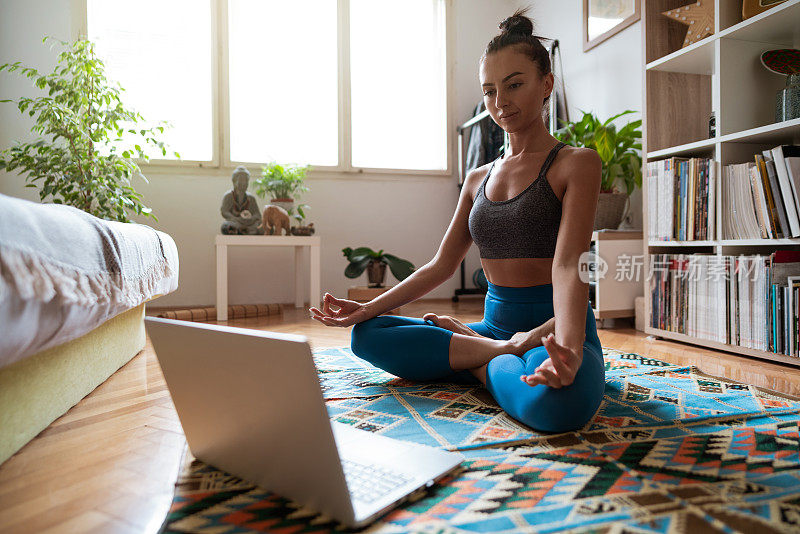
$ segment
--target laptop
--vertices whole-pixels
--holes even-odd
[[[306,336],[150,317],[146,317],[145,323],[192,454],[204,462],[325,514],[350,527],[363,527],[399,504],[422,493],[464,460],[463,454],[393,439],[330,420],[325,404],[310,346]]]

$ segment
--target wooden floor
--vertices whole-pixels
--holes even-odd
[[[185,440],[152,348],[148,342],[147,348],[0,467],[0,532],[155,532],[160,525],[172,497],[172,490]],[[682,365],[694,364],[706,372],[800,396],[800,370],[663,340],[654,340],[628,326],[598,331],[604,346],[642,354]],[[230,325],[307,335],[314,349],[349,345],[350,328],[327,327],[309,317],[306,309],[283,305],[283,316],[229,321]],[[454,304],[448,299],[424,299],[400,308],[401,315],[419,317],[428,312],[453,315],[465,322],[480,321],[483,311],[483,298],[467,297]]]

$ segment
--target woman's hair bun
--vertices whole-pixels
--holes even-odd
[[[501,29],[503,33],[518,33],[526,35],[531,35],[533,31],[533,22],[523,14],[527,11],[527,8],[523,10],[518,10],[511,16],[502,21],[499,25],[499,29]]]
[[[525,15],[531,6],[517,9],[511,16],[502,21],[499,25],[501,32],[492,38],[486,47],[480,61],[485,60],[489,55],[508,47],[514,46],[516,51],[522,53],[537,65],[540,75],[551,73],[551,63],[549,53],[540,40],[545,38],[533,34],[533,21]],[[543,100],[546,103],[549,96]]]

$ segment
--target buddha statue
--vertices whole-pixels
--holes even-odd
[[[233,188],[222,197],[221,213],[225,220],[221,226],[221,233],[227,235],[260,235],[265,232],[261,226],[262,217],[255,196],[247,191],[250,173],[244,166],[238,166],[232,175]]]

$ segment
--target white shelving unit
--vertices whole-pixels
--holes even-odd
[[[715,0],[714,34],[682,49],[686,27],[662,15],[663,11],[686,5],[687,0],[647,0],[642,2],[643,90],[643,173],[646,177],[647,162],[675,156],[712,158],[717,178],[722,179],[722,166],[752,161],[755,154],[780,144],[800,144],[800,119],[774,123],[775,94],[785,85],[785,77],[770,72],[761,65],[760,56],[763,51],[778,48],[800,48],[800,0],[789,0],[747,20],[741,21],[742,0]],[[787,239],[708,240],[700,241],[644,241],[645,272],[649,272],[649,253],[690,253],[694,251],[720,255],[739,254],[767,254],[776,249],[800,249],[800,238]],[[651,327],[650,297],[645,294],[645,332],[663,338],[800,366],[800,358],[702,339],[676,332]],[[716,137],[708,138],[708,122],[712,109],[715,113]],[[643,203],[645,229],[648,223],[647,201]],[[647,184],[644,179],[643,199],[648,199]],[[645,279],[644,292],[650,291]]]
[[[642,295],[642,271],[641,255],[643,235],[641,231],[621,230],[593,231],[591,243],[592,252],[604,261],[608,270],[602,277],[592,276],[589,282],[592,306],[598,327],[604,328],[606,319],[612,319],[635,316],[635,298]]]

